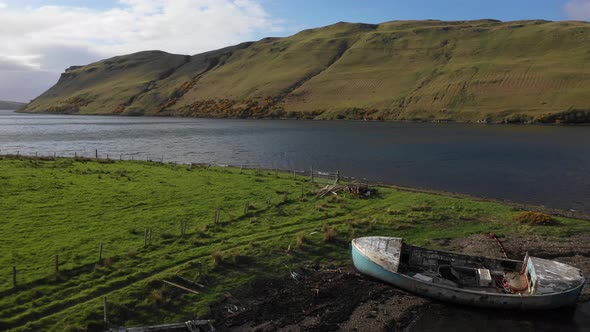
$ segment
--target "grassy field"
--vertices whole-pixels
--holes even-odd
[[[303,264],[349,264],[349,240],[357,236],[374,234],[404,237],[411,244],[437,246],[437,240],[458,238],[480,233],[494,232],[499,235],[532,234],[561,237],[590,231],[587,221],[556,217],[557,223],[547,226],[537,226],[515,221],[513,208],[495,203],[440,195],[411,192],[380,186],[375,197],[363,199],[348,195],[316,198],[314,193],[320,185],[310,183],[309,178],[286,173],[219,167],[194,167],[138,162],[91,161],[70,159],[40,160],[2,157],[0,163],[0,330],[29,331],[93,331],[102,329],[102,296],[108,296],[110,322],[117,327],[182,321],[207,314],[208,306],[231,290],[261,276],[286,276]],[[197,279],[207,286],[200,295],[179,291],[161,283],[162,279],[171,280],[176,275]],[[151,245],[144,246],[145,229],[152,229]],[[17,288],[13,287],[12,266],[17,268]],[[55,272],[55,255],[59,255],[59,272]],[[103,243],[103,258],[99,263],[99,245]],[[187,226],[183,237],[181,231],[182,223]],[[219,211],[219,221],[215,222],[215,211]]]
[[[342,22],[321,28],[306,30],[285,38],[269,38],[192,56],[175,55],[154,51],[144,52],[112,58],[85,66],[69,68],[57,84],[26,107],[26,111],[89,114],[170,115],[207,117],[346,119],[488,122],[542,122],[590,123],[590,95],[587,89],[589,77],[586,64],[589,60],[590,26],[588,22],[552,22],[539,20],[506,22],[487,20],[449,22],[429,20],[425,21],[395,21],[378,24],[355,24]]]

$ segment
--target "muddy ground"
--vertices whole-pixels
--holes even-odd
[[[396,331],[407,329],[419,316],[450,305],[438,303],[407,293],[385,284],[359,275],[350,266],[334,267],[306,266],[292,275],[279,278],[258,280],[246,286],[226,294],[225,298],[211,308],[211,318],[216,321],[216,326],[219,331]],[[508,256],[515,259],[522,259],[527,251],[534,256],[554,259],[580,267],[585,275],[590,275],[590,235],[573,236],[567,240],[543,239],[536,237],[518,237],[500,238]],[[502,251],[495,241],[482,234],[463,239],[447,241],[440,241],[440,245],[449,250],[495,257],[503,257]],[[590,301],[590,287],[585,287],[579,302]]]

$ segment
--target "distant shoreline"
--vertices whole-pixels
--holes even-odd
[[[91,114],[69,113],[35,112],[29,112],[18,110],[4,110],[24,114],[51,115],[76,116],[118,117],[129,118],[181,118],[196,119],[219,120],[275,120],[314,121],[327,121],[350,122],[373,122],[378,123],[382,122],[401,123],[426,123],[449,124],[461,124],[484,125],[523,125],[528,126],[532,125],[551,126],[590,126],[590,122],[582,123],[555,123],[533,122],[480,122],[448,120],[444,121],[440,120],[380,120],[369,119],[365,120],[357,119],[335,119],[330,118],[322,119],[293,118],[283,117],[212,117],[190,116],[168,115],[140,115],[118,114]]]

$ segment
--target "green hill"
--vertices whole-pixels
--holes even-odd
[[[270,117],[293,118],[449,121],[486,122],[590,122],[590,26],[587,22],[567,22],[531,21],[503,22],[492,20],[446,22],[434,21],[395,21],[376,25],[340,23],[317,29],[306,30],[286,38],[269,38],[192,56],[174,55],[157,51],[142,52],[101,61],[82,67],[71,67],[63,74],[58,83],[27,106],[24,111],[91,114],[166,115],[209,117]]]
[[[17,110],[21,108],[27,104],[25,103],[9,101],[1,101],[0,99],[0,110]]]

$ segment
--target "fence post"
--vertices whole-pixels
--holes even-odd
[[[106,329],[108,326],[108,318],[107,301],[107,297],[105,296],[103,296],[103,319],[105,327]]]
[[[249,203],[247,200],[244,207],[243,215],[247,215],[249,210]]]
[[[99,258],[98,263],[101,264],[102,264],[102,260],[103,248],[103,244],[101,241],[99,248]]]
[[[77,158],[77,152],[74,153],[74,158]]]
[[[17,270],[16,266],[13,266],[13,285],[15,289],[17,286]]]
[[[153,229],[151,228],[149,228],[148,241],[148,245],[151,245],[152,233]]]
[[[340,172],[341,171],[337,170],[336,175],[336,183],[338,183],[340,179]]]
[[[148,239],[148,228],[145,228],[144,235],[144,248],[147,247]]]
[[[182,220],[181,219],[180,224],[181,237],[184,237],[185,236],[186,222],[187,221]]]
[[[55,273],[58,274],[59,272],[59,257],[56,253],[55,258]]]
[[[98,151],[99,150],[95,149],[95,159],[98,159]]]
[[[315,182],[314,181],[314,176],[313,167],[312,165],[310,169],[311,171],[311,176],[310,174],[311,179],[311,183]]]

